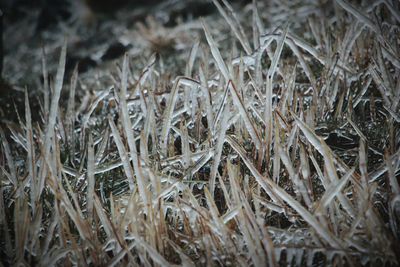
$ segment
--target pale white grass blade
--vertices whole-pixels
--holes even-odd
[[[10,146],[7,140],[1,125],[0,126],[0,137],[4,151],[5,156],[6,158],[10,173],[10,180],[12,184],[16,187],[18,183],[17,173],[16,168],[14,163],[14,159],[11,152]]]
[[[95,166],[97,166],[105,156],[107,147],[109,145],[110,129],[108,126],[101,135],[103,136],[100,139],[99,146],[98,144],[98,149],[95,155]]]
[[[390,0],[383,0],[384,5],[385,4],[392,14],[396,19],[399,23],[400,21],[400,14],[399,10],[395,8],[393,4],[395,3],[392,4]]]
[[[163,155],[167,156],[167,152],[168,134],[170,130],[173,115],[176,101],[178,96],[179,84],[181,77],[178,77],[176,80],[169,96],[168,102],[165,110],[163,116],[164,126],[163,124],[161,135],[161,151],[165,154]]]
[[[334,160],[332,152],[323,139],[317,136],[313,130],[312,130],[302,121],[294,114],[292,114],[297,124],[300,128],[307,139],[324,158],[325,166],[328,174],[326,178],[328,178],[328,182],[334,182],[338,180],[336,169],[334,166]],[[343,206],[350,215],[354,217],[354,210],[351,205],[351,204],[347,198],[340,193],[339,199]]]
[[[217,46],[217,44],[214,40],[206,24],[203,19],[202,23],[203,29],[212,54],[217,64],[217,66],[224,77],[226,81],[231,80],[229,72],[227,67],[223,59]]]
[[[216,133],[217,129],[217,125],[220,120],[221,115],[228,100],[228,96],[229,88],[230,87],[226,86],[222,97],[221,102],[219,105],[219,107],[214,117],[214,120],[212,124],[212,131],[213,135]]]
[[[36,204],[38,203],[36,198],[37,194],[37,185],[35,169],[36,170],[35,150],[33,136],[33,132],[31,116],[31,111],[29,103],[28,92],[29,91],[25,90],[25,109],[26,127],[25,132],[26,130],[27,153],[28,172],[30,183],[30,201],[33,215],[37,214],[36,213]]]
[[[105,212],[101,202],[97,194],[94,194],[93,199],[94,208],[98,217],[100,220],[102,227],[104,230],[106,234],[108,239],[109,239],[112,237],[113,233],[113,226],[108,216]]]
[[[295,44],[303,49],[309,53],[315,58],[319,61],[322,63],[320,64],[326,65],[329,61],[326,56],[321,53],[315,48],[310,44],[298,36],[293,33],[288,33],[288,40],[292,40]],[[336,66],[334,72],[335,73],[339,70],[337,69],[342,69],[352,74],[354,74],[357,72],[350,66],[340,61],[339,61]]]
[[[390,203],[389,216],[389,218],[390,226],[395,237],[399,238],[400,234],[399,232],[400,222],[400,214],[399,210],[400,200],[400,194],[398,194],[394,196]]]
[[[273,116],[272,109],[273,111],[272,102],[272,86],[273,80],[272,78],[269,74],[266,79],[266,92],[264,108],[264,112],[265,132],[265,137],[267,153],[267,163],[269,160],[269,154],[270,146],[272,142],[273,126],[274,121],[273,120]]]
[[[238,220],[240,223],[240,229],[243,235],[244,241],[246,243],[249,255],[251,255],[251,257],[247,256],[249,261],[250,260],[253,262],[254,266],[262,266],[263,263],[265,263],[265,259],[263,262],[260,258],[260,256],[257,249],[259,244],[256,243],[255,237],[257,237],[257,234],[253,232],[250,226],[250,224],[243,211],[242,209],[238,216]]]
[[[367,161],[367,157],[366,153],[367,153],[365,145],[365,139],[361,139],[360,141],[359,156],[359,168],[361,176],[361,184],[364,190],[366,190],[368,186],[368,178]]]
[[[361,91],[353,101],[353,109],[360,103],[363,97],[367,91],[372,81],[372,77],[370,76],[369,75],[366,81],[365,80],[361,90]]]
[[[170,128],[182,138],[185,134],[184,131],[188,132],[187,131],[187,126],[183,123],[181,123],[179,128],[175,126],[173,126]],[[197,140],[188,134],[187,135],[186,137],[189,144],[194,144],[192,145],[198,146],[199,144]],[[185,130],[182,128],[186,127]]]
[[[189,142],[189,135],[186,127],[182,124],[181,125],[181,131],[182,133],[181,138],[182,152],[182,156],[183,160],[182,162],[185,169],[189,168],[189,167],[191,164],[191,152]]]
[[[42,261],[41,262],[42,266],[56,266],[58,261],[59,261],[64,258],[70,253],[74,251],[70,248],[66,248],[64,249],[55,249],[50,252],[52,253],[49,253],[48,257],[47,257]]]
[[[221,218],[224,224],[226,224],[230,221],[234,219],[239,213],[239,208],[237,207],[233,208],[232,208],[227,211]]]
[[[66,123],[66,129],[67,141],[69,145],[70,149],[70,156],[72,160],[74,158],[75,150],[75,140],[74,136],[75,120],[75,95],[78,78],[78,65],[76,65],[73,71],[73,73],[71,79],[69,90],[69,96],[67,106],[66,116],[66,120],[65,125]]]
[[[122,248],[122,250],[117,254],[108,262],[107,262],[106,266],[108,266],[112,267],[118,265],[120,262],[125,256],[125,255],[129,253],[129,251],[135,248],[137,244],[137,242],[133,242],[128,245]]]
[[[300,153],[300,166],[302,175],[305,181],[308,181],[310,177],[311,172],[309,163],[309,159],[303,143],[299,142],[300,148],[299,155]]]
[[[275,127],[274,142],[274,147],[273,166],[273,174],[272,178],[275,183],[279,184],[280,170],[281,170],[280,165],[280,155],[279,151],[280,137],[279,135],[280,129],[277,123]]]
[[[187,65],[186,64],[185,76],[190,77],[191,77],[192,72],[194,63],[198,52],[199,44],[200,46],[200,41],[198,40],[196,40],[192,47],[190,51],[189,59]]]
[[[130,118],[126,99],[128,84],[128,76],[127,78],[128,70],[128,54],[125,54],[123,61],[121,80],[120,102],[121,106],[120,106],[122,121],[124,132],[127,138],[129,149],[130,155],[132,159],[133,167],[134,172],[136,176],[136,181],[138,186],[138,190],[141,197],[146,207],[148,203],[146,185],[146,181],[143,173],[139,164],[138,156],[136,146],[135,139],[133,134],[132,125]]]
[[[334,182],[335,184],[339,180],[337,172],[337,168],[335,167],[333,155],[332,151],[330,149],[324,141],[322,142],[323,154],[324,160],[327,177],[329,177],[330,182]],[[351,202],[350,201],[345,195],[338,192],[338,198],[343,207],[351,217],[355,217],[355,211]],[[352,172],[351,175],[353,174]]]
[[[15,241],[15,247],[16,265],[24,264],[24,256],[25,248],[27,244],[28,231],[30,224],[29,212],[28,207],[28,203],[25,199],[24,194],[15,200],[14,217],[13,216],[14,221]]]
[[[400,60],[398,56],[398,53],[397,55],[395,51],[394,53],[394,49],[391,48],[386,45],[385,45],[383,46],[382,47],[383,51],[382,52],[385,57],[389,60],[390,60],[391,63],[398,68],[400,68]],[[385,40],[382,42],[385,43]]]
[[[288,74],[287,83],[287,88],[283,94],[282,99],[277,110],[278,110],[278,116],[283,115],[280,117],[285,117],[287,110],[291,105],[292,100],[292,96],[296,82],[296,76],[297,72],[296,70],[297,66],[297,62],[293,67],[292,71],[289,76]]]
[[[42,254],[47,254],[49,250],[50,246],[50,243],[52,240],[54,233],[59,222],[57,218],[57,216],[55,212],[53,213],[52,214],[50,219],[49,217],[49,227],[45,237],[44,238],[42,248]]]
[[[342,190],[348,182],[352,176],[355,169],[356,168],[353,168],[341,178],[336,181],[331,183],[320,200],[316,209],[315,212],[317,214],[323,213],[323,209],[324,211],[329,206],[331,202]]]
[[[107,89],[109,90],[104,90],[101,92],[99,94],[93,102],[91,103],[89,108],[85,115],[83,116],[82,121],[82,127],[85,128],[86,128],[89,122],[90,118],[92,114],[96,109],[101,102],[108,96],[112,88]]]
[[[89,133],[88,140],[88,149],[87,170],[87,194],[86,198],[87,212],[87,218],[92,219],[94,214],[93,213],[93,199],[95,192],[95,177],[94,172],[95,166],[94,149],[93,138],[91,133]]]
[[[214,128],[212,127],[214,118],[213,117],[212,107],[211,102],[210,95],[207,84],[207,79],[203,70],[203,68],[201,65],[199,68],[199,75],[201,84],[200,88],[204,99],[202,102],[202,104],[204,104],[206,110],[207,124],[209,129]]]
[[[312,130],[301,120],[294,114],[292,112],[292,115],[294,118],[297,124],[302,131],[304,135],[305,135],[307,139],[315,148],[321,155],[324,155],[324,150],[323,152],[322,144],[323,140],[315,134],[313,130]]]
[[[248,168],[255,178],[256,180],[274,202],[279,203],[280,203],[279,199],[280,199],[271,189],[266,181],[267,179],[260,174],[251,161],[246,155],[246,154],[244,150],[232,137],[228,135],[226,138],[227,141],[243,160]]]
[[[28,240],[27,249],[25,249],[29,251],[32,253],[33,251],[41,249],[41,244],[37,238],[36,237],[40,236],[41,232],[43,228],[42,219],[43,221],[43,209],[41,205],[36,203],[35,205],[37,206],[35,210],[35,213],[30,216],[30,223]]]
[[[264,33],[265,31],[263,24],[258,11],[257,1],[255,0],[253,0],[252,3],[252,15],[253,22],[252,20],[253,36],[253,42],[254,48],[255,50],[260,48],[261,38],[261,33]]]
[[[49,168],[52,172],[54,179],[55,177],[55,164],[54,162],[55,158],[51,154],[51,149],[55,150],[56,148],[52,146],[56,141],[54,140],[55,134],[56,119],[57,119],[59,101],[63,84],[64,73],[65,71],[66,57],[67,41],[65,40],[60,54],[59,63],[57,70],[56,78],[55,82],[54,91],[51,100],[49,115],[46,132],[44,139],[45,146],[42,153],[43,153],[44,159]],[[38,196],[40,196],[44,187],[46,177],[47,173],[43,169],[39,179],[39,187],[37,192]],[[45,168],[44,164],[42,168]]]
[[[226,7],[227,7],[231,14],[231,16],[227,13],[217,0],[213,0],[214,5],[216,6],[221,15],[222,15],[229,25],[234,34],[239,41],[245,51],[247,55],[251,55],[252,51],[249,43],[247,38],[244,33],[244,32],[237,19],[234,15],[234,12],[232,8],[228,2],[224,0],[222,1]]]
[[[59,60],[55,82],[53,95],[52,95],[48,121],[46,134],[45,139],[46,148],[45,153],[46,158],[50,156],[49,154],[51,147],[51,140],[54,136],[54,128],[56,124],[56,119],[58,112],[58,105],[61,93],[62,88],[65,69],[66,57],[67,41],[65,40],[62,48]]]
[[[204,189],[205,197],[206,195],[207,204],[209,208],[213,222],[213,223],[210,224],[212,225],[218,229],[219,234],[224,238],[228,236],[225,226],[222,219],[221,218],[217,207],[214,201],[214,198],[206,187]]]
[[[64,188],[58,185],[59,183],[57,182],[55,177],[52,177],[51,183],[48,183],[52,189],[55,195],[59,198],[61,203],[64,207],[69,216],[75,225],[79,233],[80,237],[84,240],[90,240],[90,236],[91,232],[89,225],[83,220],[82,212],[79,206],[79,202],[77,201],[76,196],[72,190],[69,183],[66,178],[64,180],[69,190],[68,191],[72,196],[75,205],[73,205],[68,197],[68,193],[64,189]],[[51,173],[54,173],[49,164],[48,164]]]
[[[379,29],[368,16],[368,15],[363,12],[362,10],[358,9],[346,1],[344,0],[336,0],[337,3],[344,9],[350,13],[372,30],[376,33],[380,34],[380,30]]]
[[[393,108],[390,108],[384,105],[384,109],[388,111],[388,112],[392,117],[395,121],[399,123],[400,121],[400,115],[396,112],[391,109]],[[398,102],[394,102],[396,101],[396,98],[393,102],[392,100],[392,106],[396,106],[395,107],[398,105]],[[398,100],[398,97],[397,98]]]
[[[322,171],[317,162],[317,161],[314,156],[310,153],[309,152],[309,156],[312,162],[314,167],[316,170],[318,176],[322,184],[325,189],[328,188],[328,187],[330,183],[329,181],[322,172]]]
[[[382,45],[378,42],[376,40],[376,55],[377,61],[382,78],[386,88],[389,90],[388,94],[393,95],[395,94],[395,86],[394,81],[392,77],[392,75],[390,75],[389,71],[386,65],[386,62],[383,56],[383,49]]]
[[[230,81],[227,86],[229,87],[234,105],[236,106],[245,124],[246,128],[249,133],[256,148],[258,150],[261,148],[262,144],[258,131],[255,125],[251,120],[249,114],[246,110],[245,106],[236,88],[232,82]]]
[[[272,180],[262,176],[254,166],[248,158],[235,143],[231,138],[226,139],[240,156],[256,180],[273,200],[273,195],[277,196],[298,212],[301,217],[311,226],[315,229],[315,230],[322,238],[326,240],[328,244],[336,248],[342,248],[341,241],[336,238],[326,227],[319,223],[317,219],[306,209],[297,201],[284,190],[273,182]]]
[[[2,187],[1,189],[0,187],[0,222],[2,226],[2,234],[5,245],[5,252],[6,252],[8,256],[14,256],[15,254],[14,248],[14,244],[12,244],[12,241],[10,233],[10,229],[7,222],[6,214],[6,210],[7,206],[6,206],[4,194],[6,187]]]
[[[214,150],[212,150],[210,149],[196,161],[193,165],[193,166],[188,169],[187,174],[189,178],[198,172],[210,159],[214,154]]]
[[[397,197],[400,195],[400,188],[398,180],[395,173],[395,169],[393,168],[393,164],[390,159],[389,154],[388,156],[386,152],[385,159],[386,163],[388,172],[387,171],[388,179],[389,183],[391,188],[392,194]],[[396,160],[399,161],[399,159]]]
[[[49,82],[48,77],[47,65],[46,60],[46,55],[44,47],[42,47],[42,55],[41,59],[42,67],[42,73],[44,82],[43,83],[44,105],[44,121],[47,122],[48,122],[48,116],[50,107],[49,100],[50,102],[49,98],[50,90],[48,82]]]
[[[379,75],[376,70],[373,64],[371,64],[368,66],[368,70],[378,89],[381,95],[384,102],[387,107],[391,107],[392,105],[391,101],[389,100],[393,97],[390,91],[386,86],[385,82],[384,81]]]
[[[315,76],[310,67],[307,63],[303,55],[303,54],[296,45],[294,41],[288,38],[286,38],[286,42],[290,48],[296,56],[298,58],[300,65],[302,68],[307,77],[310,81],[313,86],[317,85],[316,84],[316,80]]]
[[[68,132],[70,133],[68,134],[72,134],[72,130],[74,126],[75,116],[75,94],[77,85],[78,77],[78,65],[76,65],[73,71],[71,78],[69,90],[69,95],[67,105],[66,120],[67,126],[71,127]]]
[[[277,44],[276,50],[275,50],[273,58],[271,62],[270,68],[268,70],[268,78],[272,80],[277,69],[278,63],[279,60],[282,52],[285,41],[289,28],[289,24],[287,24]]]
[[[232,199],[234,200],[234,204],[238,205],[242,205],[241,201],[240,200],[239,193],[241,190],[241,189],[237,180],[237,171],[235,167],[230,161],[228,158],[227,163],[228,176],[231,189]]]
[[[250,222],[249,226],[252,225],[252,229],[254,234],[259,234],[261,236],[257,243],[262,243],[263,247],[257,244],[258,255],[259,253],[259,258],[261,262],[266,262],[266,258],[267,256],[269,266],[278,266],[275,258],[274,247],[273,243],[267,230],[264,226],[263,220],[257,220],[256,215],[243,195],[244,194],[240,194],[242,195],[243,206],[248,218]]]
[[[346,42],[344,43],[340,52],[340,57],[343,62],[347,61],[350,53],[356,41],[360,36],[364,29],[365,28],[361,25],[362,23],[357,22],[353,22],[350,27],[350,28],[346,33],[344,40],[346,40]]]
[[[221,158],[223,146],[225,141],[225,137],[226,131],[228,128],[228,120],[230,109],[230,107],[229,102],[227,102],[223,111],[222,117],[221,119],[220,128],[217,137],[217,141],[214,154],[212,168],[211,166],[210,183],[210,191],[212,196],[214,196],[215,185],[218,168]]]
[[[299,213],[299,214],[309,225],[313,227],[318,234],[324,239],[326,240],[328,244],[334,247],[338,248],[342,248],[341,241],[336,238],[324,225],[320,224],[314,216],[308,211],[304,207],[281,188],[275,184],[271,181],[269,183],[273,189],[286,203]]]
[[[175,251],[179,255],[181,262],[182,267],[190,267],[195,266],[195,264],[185,253],[181,248],[172,241],[169,239],[168,238],[168,243]]]
[[[259,202],[262,206],[264,206],[269,209],[278,213],[283,214],[290,219],[292,218],[290,218],[292,215],[288,213],[288,211],[283,207],[266,200],[265,198],[257,194],[253,193],[252,195],[255,201]]]
[[[291,160],[289,156],[285,150],[282,147],[278,146],[278,150],[280,157],[288,172],[289,176],[293,182],[296,188],[295,191],[297,191],[299,196],[301,196],[308,207],[311,207],[312,202],[309,196],[306,188],[303,182],[300,178],[297,172],[295,172],[295,169]]]
[[[109,124],[112,131],[112,134],[118,150],[119,155],[121,159],[121,163],[124,169],[125,173],[127,177],[130,190],[134,190],[134,177],[132,168],[129,161],[129,157],[124,146],[117,128],[111,118],[109,118]],[[117,165],[120,166],[120,164]]]
[[[154,261],[154,263],[158,264],[159,266],[172,267],[172,265],[161,255],[157,252],[155,248],[150,245],[141,238],[136,236],[131,236],[135,239],[135,243],[137,243],[137,245],[143,247],[147,253],[148,253],[150,258]]]

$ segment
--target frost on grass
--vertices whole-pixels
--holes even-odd
[[[321,4],[316,2],[256,2],[238,8],[224,1],[212,1],[219,13],[169,28],[161,27],[157,39],[168,38],[175,48],[186,47],[185,61],[171,61],[171,57],[183,57],[178,53],[153,55],[154,47],[140,46],[103,71],[113,83],[101,84],[92,92],[83,91],[93,72],[86,73],[85,79],[80,78],[76,67],[70,78],[64,75],[68,46],[66,41],[62,47],[54,82],[48,83],[48,63],[43,55],[41,66],[45,80],[41,86],[39,120],[32,120],[32,106],[25,91],[24,114],[18,114],[16,124],[5,120],[0,127],[1,146],[0,235],[2,265],[185,266],[322,266],[397,265],[400,245],[400,194],[399,179],[400,163],[399,102],[400,98],[399,3],[395,1],[379,1],[371,6],[362,0],[362,6],[343,0]],[[125,35],[141,43],[153,39],[155,33],[140,24],[139,31],[133,29]],[[148,21],[150,29],[157,30],[155,19]],[[62,91],[68,91],[66,101],[62,97]]]

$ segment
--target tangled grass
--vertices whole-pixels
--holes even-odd
[[[1,140],[0,241],[2,264],[20,266],[176,266],[360,266],[396,266],[399,261],[400,186],[398,182],[400,166],[399,103],[400,95],[399,2],[387,0],[354,5],[344,0],[329,2],[273,2],[269,4],[255,2],[236,12],[227,0],[213,1],[223,20],[206,18],[194,21],[191,26],[180,25],[153,38],[152,31],[141,25],[139,33],[146,33],[141,41],[154,43],[165,34],[168,42],[190,42],[191,48],[184,67],[178,73],[168,73],[168,64],[155,54],[147,56],[142,68],[138,68],[129,53],[113,67],[111,86],[79,98],[78,72],[76,67],[68,84],[65,80],[67,41],[62,47],[54,82],[49,84],[47,66],[43,64],[43,93],[39,121],[33,121],[27,90],[25,94],[25,111],[18,125],[3,124],[0,129]],[[68,93],[65,101],[62,89]],[[266,21],[274,24],[264,27]]]

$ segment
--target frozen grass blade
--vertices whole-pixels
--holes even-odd
[[[122,142],[121,137],[113,121],[109,117],[109,124],[111,128],[115,144],[116,143],[119,155],[121,159],[121,163],[123,166],[126,176],[127,176],[130,190],[134,190],[134,177],[132,168],[129,161],[129,157],[124,146]]]
[[[369,19],[367,15],[362,11],[356,8],[352,5],[346,1],[342,0],[336,0],[337,3],[344,9],[350,13],[363,23],[368,27],[374,31],[375,33],[379,33],[380,31],[376,25],[375,25],[371,19]]]
[[[16,168],[14,162],[14,160],[12,156],[10,148],[9,143],[8,143],[3,130],[1,126],[0,127],[0,137],[2,141],[2,145],[4,150],[3,154],[4,153],[6,158],[10,173],[10,175],[8,176],[11,183],[15,186],[17,186],[18,181],[17,177]],[[3,174],[5,171],[6,170],[3,170]]]
[[[242,99],[241,98],[236,88],[230,80],[227,85],[231,93],[233,102],[234,104],[238,109],[241,116],[244,121],[245,126],[251,137],[257,150],[259,150],[260,149],[262,145],[259,133],[255,125],[251,120],[248,112],[247,112]]]
[[[75,147],[74,130],[75,126],[75,95],[78,78],[78,65],[76,65],[73,71],[69,91],[69,95],[67,107],[66,118],[66,124],[65,128],[66,128],[67,139],[69,143],[69,145],[71,149],[70,154],[71,160],[73,160],[74,159]]]
[[[325,167],[327,171],[327,176],[329,183],[333,182],[337,182],[338,177],[334,163],[335,159],[333,157],[333,153],[327,145],[322,138],[318,137],[304,122],[299,119],[296,115],[292,114],[295,119],[297,124],[300,128],[310,143],[320,152],[324,159]],[[354,210],[349,200],[343,195],[339,193],[339,199],[344,208],[350,216],[355,216]]]
[[[285,40],[289,29],[289,24],[287,24],[277,44],[277,45],[273,58],[271,62],[270,68],[268,70],[268,78],[272,80],[274,77],[275,72],[276,74],[279,59],[280,59],[284,44],[285,44]]]
[[[283,47],[287,34],[289,26],[287,25],[285,28],[284,32],[278,42],[270,67],[268,71],[266,83],[266,95],[264,115],[264,119],[266,127],[265,132],[266,136],[265,141],[266,139],[266,146],[268,150],[271,143],[272,143],[273,123],[273,118],[272,109],[273,111],[272,102],[272,90],[274,75],[277,69],[279,59],[281,55]],[[267,161],[269,161],[269,150],[267,155]]]
[[[206,111],[207,122],[208,128],[211,128],[213,124],[213,118],[212,107],[211,103],[210,94],[208,90],[207,81],[207,77],[206,79],[205,74],[202,67],[199,67],[199,75],[201,84],[200,88],[202,92],[204,99],[205,100],[201,102],[204,104]]]
[[[42,66],[43,83],[44,103],[44,121],[48,122],[49,108],[50,110],[49,98],[50,90],[48,82],[48,74],[46,60],[46,55],[44,47],[42,47],[42,56],[41,60]]]
[[[94,149],[93,138],[91,133],[89,133],[88,150],[87,172],[87,178],[88,182],[87,189],[87,218],[91,219],[92,217],[93,219],[93,199],[95,192],[95,179],[94,172],[95,166]]]
[[[308,207],[311,207],[311,200],[308,195],[308,193],[305,186],[303,182],[299,177],[297,173],[295,173],[295,169],[286,151],[284,151],[279,145],[277,153],[278,152],[279,156],[286,168],[288,172],[289,176],[295,185],[295,189],[303,199],[305,203]]]
[[[133,168],[140,195],[146,207],[148,203],[146,185],[146,181],[139,164],[138,155],[136,147],[135,140],[133,133],[132,126],[128,110],[126,99],[128,83],[128,79],[127,75],[128,71],[128,56],[129,55],[125,54],[122,67],[121,84],[121,89],[119,94],[121,105],[120,109],[122,117],[122,124],[124,128],[124,132],[127,138],[131,159],[132,157]]]
[[[230,109],[229,100],[225,105],[222,115],[220,127],[218,136],[217,137],[217,142],[213,159],[213,163],[211,168],[210,181],[210,191],[212,196],[214,196],[215,184],[217,174],[222,152],[224,141],[225,143],[225,137],[226,131],[228,127],[228,123],[227,125],[229,114]]]
[[[187,129],[185,126],[181,125],[181,133],[182,131],[181,140],[182,145],[183,161],[183,166],[186,170],[191,164],[191,154],[189,142],[189,138],[188,134]]]
[[[230,75],[227,67],[221,55],[216,43],[213,38],[205,22],[203,20],[202,23],[203,28],[206,38],[211,50],[211,52],[215,60],[220,71],[224,77],[226,81],[231,80]]]
[[[59,59],[54,59],[61,41],[52,33],[41,37],[55,37],[55,44],[46,44],[48,59],[29,41],[22,50],[12,44],[25,32],[23,27],[8,29],[5,77],[18,113],[10,114],[7,104],[1,107],[0,149],[0,217],[3,257],[0,265],[45,265],[142,266],[195,265],[246,266],[311,265],[323,261],[325,265],[398,265],[395,252],[400,239],[399,186],[396,180],[400,170],[398,142],[399,58],[395,47],[397,40],[398,2],[381,0],[362,7],[343,0],[324,3],[323,9],[314,3],[254,1],[250,4],[239,1],[214,0],[214,14],[185,19],[190,8],[186,2],[178,0],[173,5],[165,3],[155,8],[154,17],[147,19],[138,30],[125,28],[130,22],[116,28],[106,20],[103,29],[124,34],[116,38],[126,47],[124,60],[103,61],[100,54],[86,55],[92,39],[71,40],[71,48],[83,41],[88,47],[81,47],[66,58],[65,43]],[[78,87],[78,68],[70,64],[76,55],[95,59],[98,65],[80,74]],[[105,51],[113,38],[101,38],[102,44],[97,43],[92,51]],[[28,82],[30,101],[25,90],[25,107],[20,95],[31,75],[36,82]],[[72,75],[64,99],[62,90],[65,75]],[[30,66],[30,58],[43,63],[40,78],[40,66]],[[121,10],[118,16],[124,22],[130,15]],[[42,88],[44,99],[38,95],[34,88]],[[24,68],[30,68],[31,74],[25,77]],[[61,26],[75,34],[68,24]]]
[[[198,41],[200,40],[196,40],[191,49],[188,62],[186,66],[185,75],[185,76],[190,77],[192,73],[193,67],[198,51],[200,42]]]
[[[322,213],[322,210],[324,210],[329,206],[331,201],[335,198],[344,187],[350,179],[352,177],[354,170],[354,168],[353,168],[340,179],[330,184],[328,189],[326,191],[320,200],[320,201],[315,211],[316,214]]]
[[[240,24],[237,19],[234,15],[234,12],[228,1],[223,0],[224,4],[233,15],[229,16],[222,6],[221,6],[217,0],[213,0],[214,5],[215,5],[220,13],[224,18],[230,26],[231,29],[242,46],[245,51],[247,55],[251,55],[251,50],[250,45],[248,41]]]
[[[36,175],[35,171],[36,167],[35,152],[33,136],[33,132],[31,116],[31,109],[29,103],[28,92],[29,91],[25,90],[25,108],[26,126],[26,130],[27,152],[28,172],[30,183],[30,200],[32,204],[32,213],[36,215],[37,192],[37,186]]]
[[[164,156],[167,156],[168,136],[171,127],[172,121],[174,114],[175,103],[176,103],[178,96],[178,92],[181,84],[192,88],[197,88],[200,84],[195,80],[188,78],[180,76],[176,78],[176,80],[169,96],[168,102],[166,108],[163,115],[163,119],[164,123],[162,128],[161,137],[161,151],[163,152]]]
[[[55,135],[56,117],[57,119],[59,101],[63,84],[63,81],[65,69],[66,57],[67,41],[65,40],[62,48],[59,60],[56,77],[53,95],[52,96],[50,109],[46,132],[44,139],[45,146],[43,151],[45,160],[48,168],[52,169],[52,173],[54,176],[55,167],[53,166],[55,158],[51,154],[51,149],[55,150],[56,148],[52,144],[57,142],[53,139],[55,139]],[[37,188],[38,196],[40,196],[44,188],[45,180],[45,176],[44,169],[42,169],[41,177],[40,175],[39,180],[39,188]],[[46,168],[46,166],[42,165],[43,168]]]
[[[388,178],[388,180],[391,187],[392,194],[397,197],[398,196],[400,195],[400,187],[397,179],[395,173],[392,162],[388,159],[390,159],[386,152],[385,159],[386,157],[386,162],[388,173],[387,172]]]
[[[284,190],[268,178],[263,177],[257,170],[251,162],[232,139],[228,138],[228,141],[230,144],[240,156],[256,180],[273,200],[275,195],[276,196],[284,201],[291,207],[298,212],[301,217],[311,226],[315,229],[315,230],[322,238],[326,240],[329,245],[336,248],[342,248],[341,242],[334,236],[330,233],[328,229],[318,222],[314,216],[308,211],[297,201]]]
[[[279,135],[280,129],[277,124],[275,128],[274,141],[274,150],[273,167],[273,174],[272,178],[275,183],[279,184],[279,179],[280,169],[280,155],[279,151],[280,137]]]

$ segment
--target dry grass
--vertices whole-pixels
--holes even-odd
[[[19,127],[3,124],[0,129],[1,138],[0,239],[2,265],[77,266],[322,266],[397,265],[400,245],[400,188],[398,182],[400,166],[399,102],[400,98],[399,3],[390,0],[364,6],[356,6],[344,0],[323,4],[311,1],[300,4],[274,2],[267,6],[255,1],[239,13],[226,1],[215,1],[215,5],[232,33],[228,35],[209,19],[198,21],[196,27],[178,27],[169,31],[168,42],[201,25],[205,38],[192,41],[187,63],[181,70],[184,76],[165,76],[165,67],[156,56],[149,56],[142,70],[138,69],[127,53],[114,74],[113,86],[76,103],[78,74],[76,68],[68,85],[63,82],[67,44],[62,47],[54,83],[44,85],[40,122],[33,122],[27,92],[25,102],[25,117],[19,119]],[[147,34],[143,38],[156,46],[157,38],[141,24],[139,32]],[[63,87],[69,89],[68,100],[60,99]],[[267,17],[275,28],[263,26]],[[298,19],[296,14],[309,15],[309,19]],[[47,77],[46,63],[42,74]],[[284,23],[288,17],[294,20]]]

